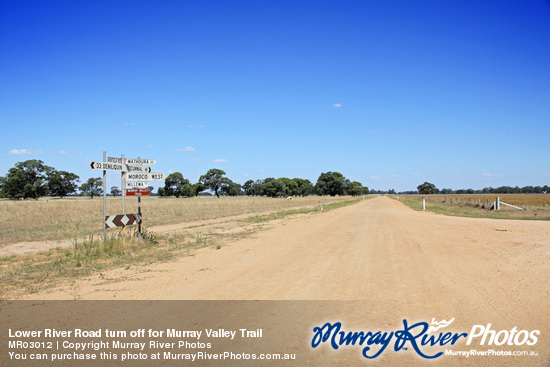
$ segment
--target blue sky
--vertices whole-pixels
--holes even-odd
[[[66,1],[0,0],[0,176],[16,163],[28,159],[41,159],[48,165],[78,174],[83,181],[100,173],[89,168],[89,161],[101,160],[103,155],[157,159],[153,171],[180,172],[193,183],[210,168],[221,168],[236,182],[269,177],[302,177],[315,182],[321,172],[336,171],[373,189],[413,190],[426,180],[441,188],[472,188],[550,184],[550,3],[542,0],[500,1]],[[121,185],[117,173],[108,175],[108,186]]]

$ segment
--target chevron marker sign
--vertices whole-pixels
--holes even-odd
[[[105,216],[105,227],[107,228],[120,227],[124,227],[128,225],[131,225],[135,223],[140,223],[141,221],[140,215],[136,213],[137,214],[126,214],[110,216]]]

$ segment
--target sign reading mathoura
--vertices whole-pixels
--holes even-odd
[[[152,165],[156,164],[156,160],[152,159],[139,159],[125,158],[124,161],[125,164],[140,165]],[[114,163],[118,163],[122,164],[122,158],[114,157],[107,157],[107,162]]]

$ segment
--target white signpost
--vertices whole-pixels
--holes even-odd
[[[125,217],[124,201],[127,188],[131,189],[148,188],[148,180],[159,181],[164,180],[165,176],[163,172],[152,172],[151,167],[145,167],[145,165],[152,165],[156,164],[156,160],[152,159],[125,159],[123,154],[120,158],[116,157],[107,157],[105,150],[103,153],[103,162],[94,161],[90,162],[90,168],[96,170],[103,170],[103,215],[105,219],[103,224],[104,230],[104,243],[107,239],[106,228],[112,227],[111,222],[115,223],[113,218]],[[106,170],[121,172],[122,194],[122,215],[107,217],[106,212]],[[138,198],[138,212],[137,216],[141,219],[141,194]],[[138,231],[141,236],[141,220],[138,220]],[[125,222],[122,220],[123,232],[125,234]]]
[[[153,173],[127,173],[126,178],[128,180],[146,180],[161,181],[165,179],[165,177],[164,173],[160,172],[157,172]]]
[[[146,188],[149,186],[147,181],[127,181],[126,184],[126,188]]]
[[[125,163],[127,164],[144,165],[152,165],[156,164],[156,160],[152,159],[143,159],[137,158],[139,159],[126,159]]]
[[[92,161],[90,164],[91,169],[98,170],[103,170],[120,171],[122,172],[126,171],[126,166],[125,168],[123,164],[117,163],[101,162]]]
[[[152,168],[138,165],[134,165],[126,164],[127,171],[130,172],[141,172],[150,173],[152,170]]]

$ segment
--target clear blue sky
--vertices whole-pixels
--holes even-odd
[[[180,172],[193,183],[210,168],[221,168],[236,182],[269,177],[309,178],[314,184],[321,172],[336,171],[373,189],[413,190],[426,180],[441,188],[475,188],[550,184],[550,2],[542,0],[508,1],[140,1],[48,1],[0,0],[0,176],[20,160],[41,159],[48,165],[79,174],[82,182],[101,173],[90,169],[89,161],[101,160],[104,149],[108,155],[157,159],[154,171]],[[117,174],[108,175],[108,187],[121,184]]]

